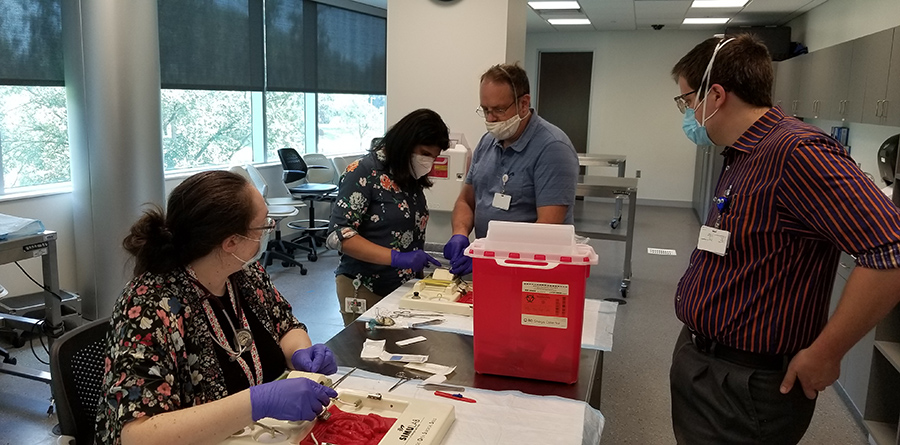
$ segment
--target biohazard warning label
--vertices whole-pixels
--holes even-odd
[[[529,326],[546,327],[566,329],[568,320],[567,316],[568,306],[569,288],[568,284],[531,282],[522,282],[522,324]]]
[[[428,176],[434,178],[448,178],[449,161],[449,157],[443,156],[438,156],[433,163],[432,168]]]

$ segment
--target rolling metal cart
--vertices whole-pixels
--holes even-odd
[[[0,299],[0,326],[16,334],[13,344],[20,347],[24,342],[21,335],[27,332],[42,332],[48,334],[50,343],[65,331],[64,322],[72,320],[77,324],[81,319],[80,296],[59,289],[57,254],[57,233],[53,231],[45,231],[39,234],[14,238],[0,242],[0,265],[41,256],[44,291],[20,296],[9,297]],[[0,364],[0,372],[49,383],[51,373],[18,366],[7,361]],[[28,316],[43,309],[43,319],[32,318]]]
[[[621,200],[628,199],[628,216],[625,233],[607,233],[579,231],[576,227],[576,232],[580,235],[598,239],[605,239],[625,242],[625,257],[623,267],[623,277],[620,289],[621,296],[626,299],[633,271],[631,267],[637,191],[637,178],[594,176],[584,176],[576,188],[576,196],[589,197],[616,198],[618,216],[621,217]]]
[[[621,178],[625,177],[627,157],[623,155],[605,154],[578,154],[579,167],[586,167],[585,172],[586,177],[588,172],[587,167],[617,167],[617,177]],[[622,205],[623,197],[616,197],[615,203],[616,203],[614,216],[610,222],[611,229],[617,229],[621,221],[622,213]]]

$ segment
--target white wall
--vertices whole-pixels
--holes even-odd
[[[559,51],[594,51],[588,143],[588,153],[601,154],[621,154],[627,156],[627,176],[634,177],[636,170],[641,170],[638,196],[644,200],[660,200],[672,205],[689,206],[692,198],[693,176],[696,148],[685,136],[681,128],[682,114],[678,112],[673,100],[680,92],[670,73],[675,63],[695,45],[712,35],[706,32],[660,31],[625,31],[573,33],[529,33],[527,37],[525,65],[532,83],[532,90],[536,92],[539,53]]]
[[[900,0],[830,0],[802,15],[788,24],[791,28],[792,40],[799,42],[807,46],[810,52],[864,36],[900,25]]]
[[[478,87],[481,74],[491,66],[499,63],[524,61],[524,45],[515,42],[524,41],[526,14],[525,0],[493,0],[461,1],[444,4],[429,0],[389,0],[387,23],[387,121],[390,126],[408,113],[418,108],[430,108],[439,113],[453,132],[463,132],[471,144],[476,143],[485,130],[483,120],[474,112],[479,103]]]

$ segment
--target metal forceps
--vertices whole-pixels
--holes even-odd
[[[322,410],[317,416],[318,419],[322,421],[327,421],[330,417],[332,413],[327,410],[328,406],[323,406]],[[354,367],[335,382],[331,386],[332,389],[336,388],[340,383],[344,380],[358,368]],[[335,401],[341,401],[337,398],[331,399]],[[340,402],[347,403],[342,401]]]
[[[410,380],[412,378],[408,376],[402,371],[401,371],[396,374],[396,375],[400,380],[389,389],[388,392],[390,392],[402,384]]]

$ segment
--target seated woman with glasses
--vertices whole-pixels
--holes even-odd
[[[410,279],[416,277],[428,264],[440,266],[440,262],[424,251],[425,231],[429,216],[424,189],[433,185],[428,176],[436,157],[449,147],[449,129],[437,113],[428,109],[418,109],[401,118],[371,150],[368,155],[349,165],[341,178],[337,200],[332,208],[327,245],[343,252],[336,274],[336,289],[340,310],[345,326],[350,324],[363,312]],[[365,306],[358,305],[359,301],[365,301]]]
[[[153,206],[132,226],[122,245],[134,259],[134,276],[114,306],[97,419],[97,443],[217,443],[264,416],[290,421],[312,419],[337,395],[335,391],[306,378],[275,380],[288,368],[331,375],[338,370],[332,354],[323,344],[312,345],[305,326],[294,317],[290,304],[282,297],[257,261],[274,227],[262,195],[242,176],[224,171],[207,171],[190,176],[170,193],[166,211]]]

